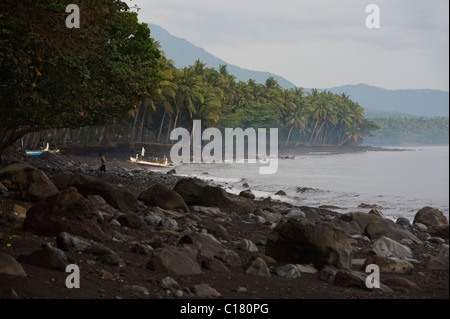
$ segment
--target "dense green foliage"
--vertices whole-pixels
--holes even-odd
[[[0,153],[9,145],[26,133],[57,128],[78,127],[88,125],[101,125],[113,118],[125,118],[138,102],[152,95],[158,78],[157,74],[160,52],[150,37],[150,31],[146,25],[138,23],[136,13],[130,12],[125,4],[119,0],[80,1],[25,0],[21,1],[3,0],[0,4],[0,71],[1,75],[0,90]],[[78,2],[81,14],[81,27],[70,29],[66,27],[66,5]]]
[[[377,126],[366,120],[360,105],[350,100],[348,96],[313,90],[307,93],[301,88],[283,89],[274,78],[268,78],[264,85],[251,80],[246,83],[229,74],[225,65],[216,70],[199,61],[189,67],[178,69],[160,53],[158,44],[152,39],[147,25],[138,23],[136,13],[130,12],[127,6],[119,0],[78,1],[81,13],[81,28],[69,30],[65,24],[67,5],[76,1],[27,0],[21,1],[5,0],[0,3],[0,70],[2,75],[0,85],[0,152],[26,134],[33,132],[46,132],[43,138],[48,140],[48,132],[52,133],[53,142],[61,146],[68,142],[89,142],[128,141],[168,143],[171,130],[176,127],[192,128],[193,119],[201,119],[203,127],[234,128],[280,128],[280,141],[286,144],[325,144],[340,145],[358,143]]]
[[[373,145],[410,145],[449,144],[449,118],[445,117],[438,117],[430,118],[395,115],[397,116],[385,117],[371,117],[370,119],[380,127],[372,136],[367,138],[366,143]]]

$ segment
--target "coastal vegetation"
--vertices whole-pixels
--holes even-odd
[[[151,32],[147,24],[138,22],[137,13],[131,12],[122,1],[99,1],[95,4],[83,3],[83,19],[80,29],[69,29],[64,25],[66,1],[19,2],[7,0],[2,2],[0,13],[0,31],[2,36],[0,55],[2,77],[0,84],[1,91],[0,154],[9,146],[23,142],[28,147],[34,147],[44,140],[60,147],[73,144],[124,142],[171,143],[170,133],[176,126],[192,130],[193,120],[201,120],[204,127],[231,128],[279,128],[279,144],[288,146],[303,145],[350,145],[359,144],[386,123],[367,119],[361,106],[344,93],[336,94],[327,91],[282,88],[272,76],[262,85],[251,79],[247,82],[239,81],[227,71],[227,64],[215,69],[198,60],[191,66],[177,69],[162,51],[158,42],[151,38]]]

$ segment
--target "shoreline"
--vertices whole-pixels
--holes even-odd
[[[248,199],[258,209],[249,214],[238,214],[214,207],[207,209],[189,205],[190,212],[186,214],[175,210],[154,210],[140,204],[139,212],[131,213],[120,210],[112,214],[113,219],[124,215],[142,218],[150,216],[158,217],[165,222],[145,229],[135,229],[131,223],[127,226],[120,218],[121,224],[113,226],[115,236],[118,240],[102,243],[119,258],[122,265],[88,252],[67,251],[63,253],[72,261],[81,266],[82,289],[65,289],[63,284],[68,274],[40,265],[20,263],[28,277],[6,277],[0,273],[0,298],[75,299],[157,299],[178,300],[205,299],[214,300],[241,299],[434,299],[448,298],[448,288],[442,278],[448,278],[448,270],[433,270],[428,268],[430,260],[438,258],[442,247],[442,239],[435,242],[408,245],[414,254],[414,272],[410,274],[382,274],[382,279],[392,287],[384,291],[379,290],[371,291],[358,286],[350,286],[319,280],[320,266],[314,273],[303,272],[300,278],[292,279],[281,277],[277,272],[279,267],[285,266],[286,262],[274,260],[267,255],[267,243],[277,223],[285,223],[287,214],[300,211],[315,222],[326,223],[345,218],[330,208],[299,206],[272,200]],[[131,163],[124,164],[120,155],[126,158],[126,154],[120,153],[115,158],[112,152],[107,159],[107,175],[97,178],[99,162],[98,154],[94,156],[60,155],[48,154],[42,157],[15,158],[19,161],[40,169],[50,177],[63,172],[79,173],[96,178],[100,182],[120,186],[136,196],[153,185],[162,184],[171,189],[183,178],[161,172],[150,172]],[[159,249],[174,247],[181,248],[192,240],[186,241],[185,237],[200,233],[211,234],[226,251],[231,252],[242,261],[238,264],[223,263],[220,258],[207,259],[211,265],[200,259],[201,273],[190,275],[167,273],[148,268],[148,263]],[[39,236],[22,230],[23,219],[18,218],[10,228],[4,222],[11,220],[6,211],[0,210],[0,252],[19,260],[21,256],[36,253],[44,244],[59,247],[54,236]],[[349,237],[353,247],[351,273],[358,274],[364,273],[359,262],[369,256],[375,239],[349,233]],[[13,204],[24,207],[32,204],[22,200],[15,200],[16,196],[13,191],[10,196],[0,194],[1,207],[9,207]],[[259,258],[267,262],[267,272],[264,276],[249,273],[249,265]],[[180,288],[176,291],[164,287],[162,283],[168,276],[179,284]],[[395,286],[395,280],[406,280],[407,286]],[[254,243],[253,251],[240,245]],[[148,253],[134,251],[137,247],[148,249]],[[206,286],[207,293],[199,292],[202,285]],[[107,215],[113,208],[107,207]],[[268,222],[275,217],[278,221]],[[373,217],[373,213],[363,214]]]

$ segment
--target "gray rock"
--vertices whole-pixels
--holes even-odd
[[[56,238],[57,247],[62,250],[67,251],[74,251],[97,255],[114,254],[114,252],[103,244],[86,239],[80,236],[73,235],[65,232],[61,232]]]
[[[177,221],[170,217],[166,217],[162,219],[160,225],[162,227],[165,229],[174,231],[178,231],[179,230],[179,226],[177,222]]]
[[[163,279],[162,278],[161,284],[163,288],[171,290],[173,293],[181,288],[178,282],[171,277],[169,276],[168,276]]]
[[[132,252],[142,255],[152,256],[154,252],[154,249],[150,246],[146,244],[137,243],[133,245]]]
[[[121,214],[117,217],[117,221],[124,227],[127,227],[132,229],[141,230],[150,230],[150,229],[146,222],[139,216],[133,213],[129,213],[127,214]]]
[[[28,255],[24,255],[20,256],[17,260],[21,263],[29,264],[48,269],[52,269],[65,272],[66,268],[69,263],[63,251],[57,248],[53,247],[49,245],[44,245],[43,248]]]
[[[239,193],[239,196],[246,198],[253,199],[255,199],[255,196],[250,189],[246,189],[248,190],[244,190]]]
[[[221,251],[216,257],[223,261],[227,265],[233,267],[238,267],[242,265],[242,262],[240,257],[235,251],[227,249]]]
[[[411,226],[411,222],[406,218],[402,217],[400,217],[396,220],[396,224],[397,224],[407,227]]]
[[[102,255],[98,257],[98,260],[104,264],[109,265],[121,267],[125,267],[125,263],[120,257],[118,254],[110,254],[108,255]]]
[[[408,258],[412,258],[413,254],[410,248],[395,241],[389,238],[383,236],[373,243],[372,250],[378,255],[386,257]]]
[[[301,277],[301,273],[299,269],[296,265],[291,264],[287,264],[276,268],[276,272],[278,276],[291,279]]]
[[[338,271],[339,270],[335,267],[329,265],[325,265],[321,270],[319,276],[319,280],[321,280],[328,283],[333,283],[334,281],[335,276]]]
[[[300,209],[294,208],[295,209],[291,209],[286,215],[286,218],[295,218],[297,219],[306,218],[306,214],[302,211]]]
[[[0,275],[5,275],[21,277],[26,277],[27,275],[25,271],[18,261],[11,256],[0,252]]]
[[[271,276],[270,271],[267,266],[266,262],[261,258],[258,257],[252,261],[249,266],[244,273],[254,275],[256,276],[269,277]]]
[[[257,252],[258,250],[258,249],[254,243],[250,240],[246,239],[242,239],[238,244],[237,247],[242,250],[245,251],[253,252]]]
[[[307,264],[312,264],[320,268],[326,265],[331,265],[340,268],[349,269],[351,266],[351,260],[352,248],[350,240],[345,232],[331,222],[314,219],[294,219],[292,218],[277,225],[267,238],[266,249],[266,255],[270,256],[281,262]]]
[[[151,214],[150,214],[146,216],[145,215],[144,220],[148,225],[156,227],[161,223],[162,219],[161,217]]]
[[[219,256],[220,253],[226,249],[214,236],[210,234],[198,233],[189,233],[180,238],[179,243],[182,244],[192,244],[199,251],[199,255],[208,258]]]
[[[168,247],[159,248],[155,249],[155,251],[150,261],[148,262],[147,267],[148,269],[167,274],[172,275],[189,275],[200,274],[202,273],[200,265],[197,262],[195,256],[191,252],[191,251],[183,247],[168,246]]]

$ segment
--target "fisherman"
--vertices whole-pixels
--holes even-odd
[[[101,161],[101,165],[99,170],[101,175],[106,173],[106,160],[103,154],[101,153],[99,154]]]
[[[141,160],[145,159],[144,158],[145,153],[145,149],[146,148],[142,147],[141,154]]]

